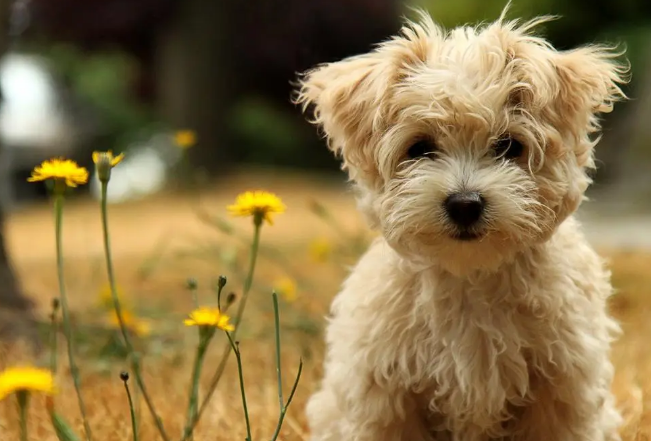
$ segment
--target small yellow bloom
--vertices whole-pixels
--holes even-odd
[[[265,220],[272,226],[273,222],[271,215],[273,213],[282,213],[287,209],[279,197],[272,193],[264,191],[248,191],[237,196],[235,204],[227,206],[227,210],[234,216],[252,216],[256,219]]]
[[[174,137],[174,141],[177,146],[183,149],[186,149],[194,146],[197,141],[197,137],[195,132],[191,130],[180,130],[175,133]]]
[[[292,278],[288,277],[282,277],[274,282],[274,289],[282,295],[285,301],[291,303],[295,301],[297,297],[297,287],[296,283]]]
[[[140,319],[136,317],[130,312],[128,310],[122,309],[121,312],[122,318],[126,328],[132,332],[136,335],[143,337],[149,335],[151,332],[151,327],[150,323],[146,320]],[[119,329],[120,323],[116,312],[113,310],[109,318],[110,324]]]
[[[230,317],[224,314],[217,308],[204,307],[200,307],[190,313],[189,318],[184,320],[185,326],[192,326],[215,327],[227,331],[232,331],[235,329],[233,325],[229,323]]]
[[[117,156],[113,156],[112,152],[110,150],[105,152],[94,151],[92,155],[93,162],[95,163],[97,175],[100,181],[105,183],[110,180],[111,172],[112,168],[119,164],[123,160],[124,154],[122,153]]]
[[[332,247],[331,242],[324,238],[318,238],[311,242],[309,249],[310,255],[313,261],[321,263],[326,262],[332,253]]]
[[[110,310],[114,310],[114,305],[110,285],[106,283],[99,292],[98,301],[99,306],[105,309]],[[116,289],[116,293],[122,309],[129,309],[130,307],[129,302],[128,302],[122,289],[118,286]]]
[[[56,390],[53,376],[50,370],[46,369],[31,367],[14,367],[7,369],[0,373],[0,400],[4,399],[10,394],[21,391],[30,392],[41,392],[50,395],[55,394]]]
[[[80,167],[75,161],[62,158],[56,158],[44,161],[33,169],[32,174],[27,180],[29,182],[44,181],[50,179],[57,181],[63,182],[70,187],[76,187],[77,185],[84,184],[88,181],[88,172],[84,167]]]
[[[124,153],[114,156],[111,150],[104,152],[94,151],[92,155],[93,162],[97,165],[100,165],[100,162],[106,161],[110,167],[114,167],[120,163],[124,158]]]

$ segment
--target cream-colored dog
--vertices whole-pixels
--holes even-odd
[[[333,303],[327,334],[327,350],[323,383],[309,401],[307,413],[313,441],[482,441],[486,440],[587,441],[618,440],[619,415],[610,389],[614,369],[609,359],[610,343],[620,330],[607,313],[606,302],[612,291],[605,265],[588,244],[573,216],[590,182],[587,172],[594,168],[593,151],[600,127],[597,114],[611,110],[614,102],[625,97],[619,87],[628,68],[616,61],[620,54],[602,45],[559,52],[543,39],[532,35],[532,28],[549,18],[520,23],[502,18],[489,25],[444,31],[422,12],[419,23],[409,23],[400,34],[369,53],[317,67],[302,77],[296,101],[314,110],[314,122],[322,128],[333,151],[340,155],[359,194],[359,207],[382,235],[361,259]]]

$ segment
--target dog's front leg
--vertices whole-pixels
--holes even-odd
[[[578,379],[568,380],[562,385],[550,386],[536,395],[536,399],[525,412],[519,423],[519,435],[510,439],[514,441],[620,441],[618,430],[621,421],[621,417],[615,406],[615,400],[607,386],[610,376],[606,375],[600,385]]]

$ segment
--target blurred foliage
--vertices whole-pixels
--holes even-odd
[[[117,50],[107,49],[85,52],[73,45],[47,43],[40,48],[77,98],[92,109],[98,120],[97,135],[94,147],[121,151],[137,137],[146,137],[160,127],[153,104],[146,104],[133,93],[135,84],[139,81],[139,60]],[[289,97],[284,90],[285,85],[279,78],[268,91],[253,95],[246,87],[246,79],[240,78],[244,92],[226,112],[229,128],[233,135],[232,160],[249,163],[284,165],[299,167],[317,167],[337,169],[337,163],[323,146],[318,134],[289,103]],[[631,90],[637,87],[635,74],[643,69],[649,59],[647,43],[651,38],[651,2],[640,0],[518,0],[512,3],[507,18],[529,18],[540,15],[555,15],[559,18],[542,26],[540,30],[557,47],[563,49],[595,41],[625,45],[633,73],[633,82],[624,89],[629,95],[636,96]],[[453,2],[436,0],[409,0],[403,4],[403,14],[413,18],[412,6],[427,9],[437,22],[448,28],[464,24],[473,24],[495,20],[507,4],[507,0],[457,0]],[[298,41],[282,53],[270,52],[278,47],[260,53],[274,53],[274,59],[287,68],[304,48],[304,42]],[[321,47],[315,42],[310,42],[313,47]],[[257,45],[264,48],[264,40]],[[334,29],[331,38],[336,38]],[[215,101],[214,106],[222,105]]]
[[[578,45],[596,42],[612,44],[620,44],[627,48],[626,56],[631,63],[633,72],[641,67],[648,59],[647,47],[651,36],[651,4],[645,0],[625,0],[618,2],[607,0],[590,1],[586,0],[518,0],[512,2],[507,15],[508,19],[522,18],[526,19],[544,15],[554,15],[557,19],[541,26],[540,30],[558,49],[568,49]],[[431,13],[435,20],[446,28],[495,20],[507,5],[507,0],[457,0],[453,2],[445,2],[434,0],[413,0],[409,5],[425,9]]]
[[[553,15],[558,18],[541,26],[539,31],[559,49],[568,49],[581,44],[596,42],[621,45],[627,49],[626,57],[631,64],[633,75],[632,83],[624,87],[626,94],[635,95],[631,90],[637,87],[635,72],[642,70],[649,59],[647,42],[651,40],[651,6],[644,0],[624,0],[620,2],[609,0],[518,0],[511,3],[507,18],[526,18],[542,15]],[[281,107],[280,103],[259,98],[246,98],[236,106],[233,115],[233,123],[242,145],[237,147],[247,150],[242,160],[249,162],[306,166],[306,158],[312,158],[313,162],[327,162],[325,155],[320,155],[327,150],[305,144],[315,143],[315,138],[304,134],[307,126],[292,120],[286,107]],[[408,17],[414,17],[412,7],[423,8],[429,11],[437,22],[447,28],[496,20],[507,4],[507,0],[457,0],[453,2],[436,0],[411,0],[404,3],[403,14]]]
[[[321,145],[320,136],[313,126],[307,123],[304,117],[299,111],[291,112],[287,102],[281,102],[262,95],[251,95],[240,98],[230,112],[229,126],[234,136],[235,149],[240,151],[238,160],[247,164],[270,165],[268,164],[299,168],[322,168],[335,170],[339,168],[339,163],[329,151]]]
[[[291,118],[291,115],[272,101],[257,96],[244,98],[237,103],[231,114],[231,125],[235,135],[252,148],[247,158],[247,162],[268,163],[291,161],[291,156],[301,150],[306,140],[297,121]]]
[[[651,8],[645,0],[624,0],[616,3],[611,0],[518,0],[512,2],[506,18],[531,18],[535,16],[550,15],[560,18],[547,25],[549,36],[555,44],[563,48],[587,42],[615,27],[619,28],[649,23]],[[412,0],[411,5],[424,8],[432,14],[436,21],[447,27],[494,20],[499,16],[507,4],[507,0],[457,0],[453,2],[443,2],[432,0]]]
[[[52,44],[42,48],[42,55],[46,57],[51,65],[56,76],[63,81],[78,100],[95,115],[96,142],[95,149],[112,149],[117,152],[123,151],[133,140],[155,130],[156,119],[153,109],[133,95],[133,84],[137,80],[138,68],[138,61],[122,51],[112,50],[85,52],[70,44]]]

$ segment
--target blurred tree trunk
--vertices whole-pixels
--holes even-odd
[[[24,311],[30,309],[32,303],[24,297],[18,284],[16,278],[14,271],[8,256],[4,235],[5,231],[4,227],[4,214],[2,209],[0,209],[0,307]]]
[[[235,0],[211,1],[185,0],[177,3],[173,19],[158,29],[154,67],[158,105],[163,120],[179,128],[190,128],[198,132],[199,145],[188,152],[193,164],[209,172],[226,171],[234,163],[251,157],[255,150],[248,146],[240,146],[230,124],[234,106],[242,98],[256,96],[269,97],[285,107],[285,111],[297,113],[296,108],[290,105],[291,83],[296,80],[296,74],[320,62],[337,59],[365,51],[398,30],[399,0],[311,0],[307,2],[298,0],[243,2]],[[331,159],[324,148],[323,158]]]
[[[0,337],[13,340],[19,337],[27,337],[36,347],[40,347],[36,325],[33,315],[33,304],[23,294],[18,282],[7,252],[7,245],[5,239],[5,220],[6,200],[1,200],[0,205]],[[8,37],[11,0],[0,0],[0,58],[6,53],[9,44]],[[4,185],[11,176],[1,176],[0,185]],[[0,104],[3,98],[0,94]],[[0,153],[3,148],[0,144]]]
[[[176,18],[158,31],[155,60],[158,104],[162,118],[176,128],[195,130],[198,136],[198,145],[188,151],[193,166],[208,172],[213,172],[226,169],[237,156],[229,141],[228,118],[230,108],[237,93],[235,89],[237,82],[233,81],[228,36],[233,35],[228,27],[232,0],[216,1],[186,0],[179,3]]]

